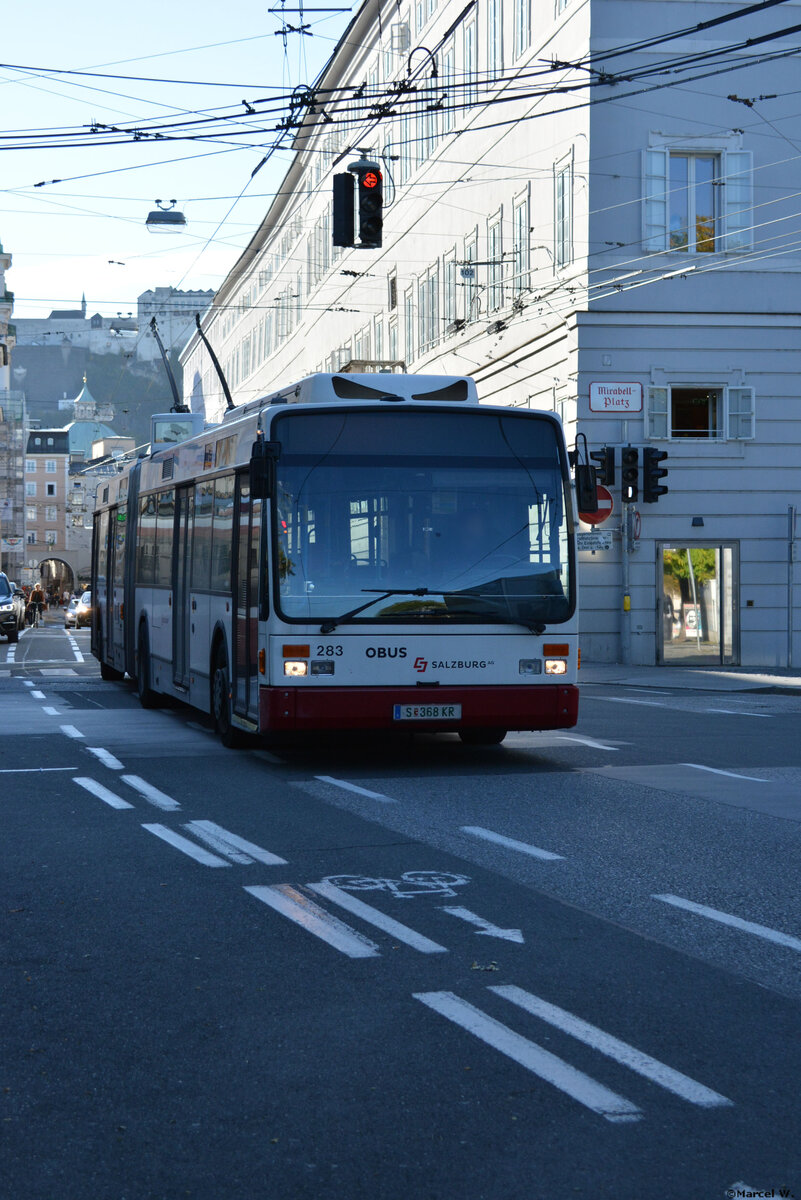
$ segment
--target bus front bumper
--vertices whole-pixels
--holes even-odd
[[[260,687],[260,726],[262,732],[362,729],[424,729],[430,731],[452,731],[464,728],[492,727],[510,730],[541,730],[569,728],[576,724],[578,712],[578,687],[571,685],[524,686],[331,688],[299,687],[287,688]],[[396,719],[395,712],[409,707],[421,708],[434,707],[441,713],[451,706],[459,706],[459,718],[439,717],[435,719]]]

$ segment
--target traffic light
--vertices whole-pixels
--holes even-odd
[[[382,247],[383,207],[383,177],[378,163],[366,160],[350,165],[349,169],[356,175],[357,183],[360,248],[375,249]]]
[[[596,469],[598,482],[603,485],[608,486],[614,485],[615,479],[615,452],[614,447],[606,446],[599,450],[590,452],[589,458],[598,464]]]
[[[350,172],[334,174],[333,181],[333,245],[343,247],[353,247],[355,242],[354,179]]]
[[[667,493],[669,489],[666,485],[660,484],[659,480],[667,476],[668,472],[667,468],[660,467],[659,463],[668,457],[667,452],[653,447],[644,447],[643,452],[643,501],[650,503],[658,502],[659,497]]]
[[[630,446],[624,446],[621,452],[621,496],[624,503],[636,502],[638,498],[638,474],[639,452],[638,448]]]

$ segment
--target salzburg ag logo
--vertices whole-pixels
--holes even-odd
[[[414,665],[415,670],[421,673],[427,669],[428,663],[422,656],[418,656],[415,660]]]

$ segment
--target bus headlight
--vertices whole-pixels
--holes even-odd
[[[335,672],[335,663],[331,660],[313,660],[311,663],[311,675],[333,675]]]
[[[306,676],[308,672],[308,664],[306,661],[294,660],[284,660],[284,676],[301,677]]]
[[[538,675],[542,673],[542,659],[521,659],[519,662],[519,674],[524,675]]]
[[[545,664],[545,673],[551,675],[562,675],[567,673],[567,662],[563,659],[546,659]]]

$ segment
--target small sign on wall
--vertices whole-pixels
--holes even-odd
[[[589,407],[591,412],[622,414],[641,412],[643,407],[643,389],[641,383],[633,382],[591,382],[589,389]]]

